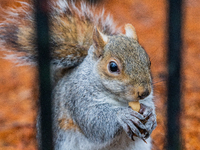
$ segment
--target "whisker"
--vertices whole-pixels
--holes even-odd
[[[152,82],[153,85],[159,83],[163,82],[164,81],[168,81],[165,79],[155,82]]]
[[[158,53],[158,49],[160,48],[155,48],[155,50],[149,54],[151,63],[156,57],[155,58],[157,51]],[[153,56],[153,57],[152,58],[152,56]]]

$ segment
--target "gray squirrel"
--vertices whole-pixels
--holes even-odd
[[[152,80],[150,70],[150,61],[148,55],[138,42],[136,33],[134,27],[130,24],[125,25],[126,34],[122,34],[112,21],[111,16],[105,16],[103,11],[100,13],[96,12],[94,7],[82,2],[77,5],[73,2],[67,2],[67,0],[58,0],[50,3],[51,10],[50,19],[50,45],[52,49],[51,55],[52,59],[51,64],[52,70],[53,92],[53,133],[54,137],[53,141],[56,150],[151,150],[151,140],[150,135],[157,125],[156,120],[155,107],[153,101],[153,93]],[[5,19],[0,25],[0,41],[1,49],[8,53],[6,58],[10,59],[14,56],[20,64],[24,64],[37,65],[36,61],[37,55],[36,50],[36,38],[34,26],[35,21],[33,15],[34,10],[30,4],[22,3],[23,7],[7,12]],[[139,101],[141,106],[139,112],[134,111],[129,107],[128,103],[134,101]]]

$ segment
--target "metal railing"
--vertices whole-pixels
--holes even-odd
[[[52,105],[51,96],[51,89],[50,68],[50,55],[49,38],[48,13],[49,9],[48,4],[47,5],[48,0],[35,0],[34,2],[36,13],[35,12],[37,38],[38,58],[39,81],[39,89],[40,93],[39,94],[40,114],[40,136],[40,149],[43,150],[52,150],[53,148],[52,135],[52,118],[51,103]]]
[[[170,150],[180,150],[181,148],[180,133],[180,105],[181,93],[180,88],[181,78],[180,74],[181,66],[181,53],[182,43],[181,39],[182,11],[182,0],[169,0],[169,4],[168,33],[169,37],[168,42],[168,86],[167,84],[168,90],[168,94],[167,105],[168,103],[167,112],[168,116],[167,117],[167,149]]]

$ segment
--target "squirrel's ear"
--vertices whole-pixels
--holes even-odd
[[[100,57],[102,54],[104,46],[106,45],[108,41],[108,37],[102,33],[95,27],[94,26],[93,37],[93,43],[95,50],[94,52],[97,57]]]
[[[137,35],[134,27],[130,24],[126,24],[125,26],[126,36],[134,39],[137,40]]]

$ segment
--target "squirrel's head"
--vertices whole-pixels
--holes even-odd
[[[105,35],[95,28],[93,34],[94,58],[97,62],[97,70],[100,77],[103,85],[107,90],[109,92],[116,96],[118,100],[127,102],[132,101],[137,101],[145,98],[151,93],[152,89],[152,82],[150,70],[150,61],[148,56],[144,49],[140,45],[137,40],[137,36],[134,28],[130,23],[125,25],[126,34],[124,35],[120,34],[120,35],[109,36]]]

